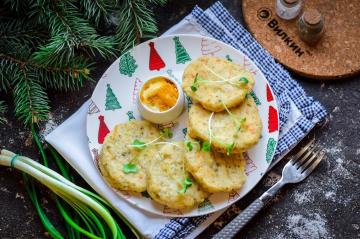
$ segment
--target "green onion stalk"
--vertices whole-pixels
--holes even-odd
[[[79,239],[84,237],[97,239],[106,238],[121,239],[126,238],[123,233],[120,227],[109,210],[115,211],[118,216],[132,231],[137,238],[140,238],[139,233],[124,217],[121,213],[116,210],[106,201],[96,194],[73,183],[73,179],[69,169],[60,155],[49,145],[50,153],[62,175],[61,175],[48,167],[48,158],[39,138],[34,125],[32,123],[31,130],[36,144],[39,149],[43,164],[41,164],[27,157],[21,156],[7,150],[1,150],[0,159],[0,165],[13,167],[23,172],[24,183],[29,196],[39,215],[40,219],[46,230],[52,238],[58,239],[69,238]],[[29,175],[47,187],[53,192],[53,198],[58,209],[65,222],[65,227],[67,235],[64,237],[54,226],[46,215],[39,201],[37,191],[34,182],[29,177]]]

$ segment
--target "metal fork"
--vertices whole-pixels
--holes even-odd
[[[316,167],[321,161],[324,157],[325,153],[315,145],[315,139],[313,139],[296,154],[292,158],[284,167],[282,172],[282,176],[280,180],[246,208],[243,212],[236,217],[219,232],[212,238],[219,239],[227,239],[232,238],[265,206],[285,184],[292,183],[297,183],[305,179]]]

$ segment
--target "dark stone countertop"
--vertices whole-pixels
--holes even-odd
[[[360,238],[360,203],[359,176],[360,168],[359,164],[360,152],[360,75],[344,80],[319,82],[294,75],[295,79],[304,87],[308,94],[313,96],[324,104],[329,113],[329,123],[321,129],[317,129],[313,132],[326,152],[327,158],[305,182],[285,187],[271,204],[257,215],[237,237],[241,238],[258,238],[279,239],[296,238],[300,239],[315,238]],[[30,201],[25,191],[20,173],[8,168],[1,168],[0,173],[0,238],[48,238]],[[46,134],[72,114],[85,100],[89,98],[96,83],[88,83],[78,92],[62,93],[56,92],[49,94],[52,104],[52,111],[50,120],[41,126],[42,135]],[[31,140],[29,132],[23,128],[22,124],[15,120],[11,111],[8,115],[9,124],[0,126],[0,146],[34,158],[36,157],[36,150]],[[245,207],[279,179],[284,162],[275,167],[259,184],[255,189],[233,206],[200,235],[199,238],[208,238],[220,229]],[[188,14],[196,3],[204,9],[216,1],[177,1],[173,1],[165,7],[157,9],[157,18],[159,22],[160,34]],[[60,225],[60,219],[45,190],[42,194],[41,201],[45,205],[46,211],[56,226]],[[222,2],[239,21],[241,18],[241,1],[227,0]],[[99,79],[110,63],[99,62],[94,78]]]

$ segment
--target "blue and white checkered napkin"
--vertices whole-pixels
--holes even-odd
[[[240,50],[256,63],[269,82],[277,98],[280,117],[280,137],[275,155],[274,164],[292,148],[320,121],[326,116],[326,111],[320,103],[307,96],[299,84],[292,79],[287,71],[273,59],[267,51],[263,49],[244,27],[237,22],[221,4],[217,2],[205,11],[197,7],[182,21],[167,31],[164,35],[173,34],[189,33],[209,36],[222,41]],[[99,174],[92,161],[88,148],[86,136],[86,114],[88,106],[87,101],[79,110],[46,137],[47,141],[56,148],[69,163],[97,192],[105,198],[129,220],[145,237],[154,238],[193,238],[200,233],[218,217],[225,210],[206,216],[191,218],[165,218],[144,212],[122,200],[107,186]]]

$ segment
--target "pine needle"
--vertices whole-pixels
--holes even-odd
[[[124,0],[120,8],[118,15],[118,22],[120,23],[116,31],[116,40],[118,43],[120,48],[123,52],[139,43],[142,38],[154,35],[158,30],[154,16],[149,5],[151,1],[135,0]],[[155,1],[158,2],[165,2],[163,1]]]
[[[6,107],[4,102],[2,101],[0,101],[0,124],[3,124],[7,122],[7,121],[4,115],[6,111]]]
[[[34,123],[38,123],[39,121],[47,119],[50,108],[48,102],[48,98],[44,88],[40,85],[39,81],[38,76],[34,74],[29,72],[24,68],[21,75],[16,79],[14,90],[15,104],[15,115],[27,125]]]
[[[84,13],[85,18],[94,22],[97,27],[99,27],[101,23],[107,25],[111,23],[110,17],[111,19],[112,6],[110,2],[105,0],[90,0],[92,1],[86,0],[80,0],[80,3],[81,9]]]

